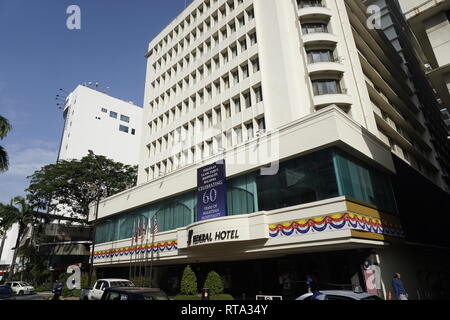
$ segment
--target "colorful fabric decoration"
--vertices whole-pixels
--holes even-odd
[[[316,233],[333,231],[338,230],[355,230],[387,235],[402,238],[405,236],[401,225],[392,223],[375,218],[349,213],[345,213],[343,214],[337,214],[323,217],[317,217],[305,220],[301,220],[282,223],[275,225],[269,225],[269,233],[271,238],[307,235]]]
[[[154,243],[153,248],[151,244],[145,245],[139,245],[131,247],[120,248],[109,250],[99,251],[94,253],[94,259],[102,259],[114,257],[125,256],[137,254],[142,254],[146,252],[151,253],[152,249],[154,253],[161,252],[168,252],[174,250],[178,250],[178,244],[176,240],[172,241]]]

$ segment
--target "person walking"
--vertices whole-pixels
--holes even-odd
[[[408,300],[408,295],[404,287],[403,283],[401,279],[401,275],[398,273],[396,273],[392,281],[393,293],[393,298],[397,300]]]
[[[54,293],[54,295],[52,299],[53,300],[60,300],[60,297],[62,293],[62,291],[64,287],[65,286],[61,283],[57,284],[54,288],[52,292]]]

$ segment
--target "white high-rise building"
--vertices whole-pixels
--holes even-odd
[[[88,150],[92,150],[97,155],[101,155],[127,165],[136,165],[139,161],[139,150],[143,109],[135,105],[82,85],[79,85],[73,92],[68,95],[64,108],[64,118],[65,122],[58,160],[80,159],[88,155]]]
[[[381,265],[382,284],[377,293],[387,298],[392,274],[402,268],[408,286],[419,290],[414,261],[415,247],[406,244],[404,237],[410,231],[403,228],[393,190],[393,180],[398,181],[392,153],[416,176],[438,189],[445,187],[419,102],[415,100],[409,76],[402,63],[402,59],[381,30],[368,27],[367,8],[361,0],[195,0],[149,44],[140,159],[139,163],[138,186],[102,201],[98,214],[95,262],[98,272],[105,276],[128,276],[130,262],[142,267],[146,249],[155,251],[155,281],[166,289],[165,277],[169,274],[181,276],[179,264],[196,264],[198,271],[210,270],[212,262],[222,275],[230,275],[232,294],[252,296],[264,290],[274,292],[279,289],[279,281],[302,280],[309,273],[320,273],[322,282],[360,285],[365,279],[360,267],[366,258]],[[198,217],[198,169],[222,159],[226,162],[227,212],[225,217],[202,221]],[[140,243],[139,248],[130,247],[133,226],[156,218],[159,231],[153,245]]]

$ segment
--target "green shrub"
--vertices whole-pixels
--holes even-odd
[[[173,299],[175,300],[182,301],[197,300],[201,300],[201,297],[197,295],[178,295]]]
[[[204,284],[204,288],[208,288],[209,290],[209,295],[212,296],[222,294],[224,289],[222,280],[218,274],[214,271],[210,271],[212,272],[209,272],[206,280]]]
[[[36,292],[43,292],[52,291],[53,289],[52,287],[48,286],[40,286],[36,288],[35,291]]]
[[[234,300],[233,296],[232,296],[228,294],[218,294],[220,295],[215,295],[210,297],[210,300],[218,300],[222,301],[229,300]]]
[[[197,283],[197,279],[195,274],[192,270],[190,266],[188,265],[185,269],[183,273],[183,275],[181,283],[180,293],[183,295],[196,295],[198,292]]]

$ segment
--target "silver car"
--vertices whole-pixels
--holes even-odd
[[[350,291],[338,290],[320,290],[321,294],[322,292],[326,297],[325,301],[326,300],[378,300],[382,300],[381,298],[375,295],[363,292],[362,293]],[[296,300],[311,300],[311,299],[313,295],[312,293],[307,293],[297,298]]]
[[[12,289],[13,291],[16,295],[33,294],[35,290],[35,288],[29,284],[25,282],[21,281],[12,281],[10,282],[6,282],[5,285],[6,286]]]

